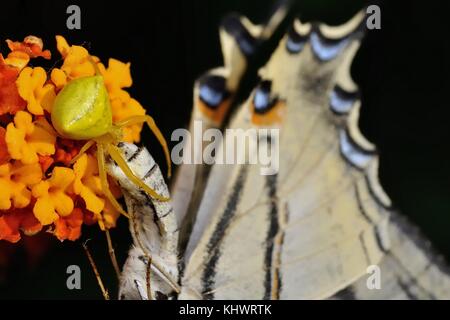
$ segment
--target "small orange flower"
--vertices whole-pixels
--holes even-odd
[[[119,121],[134,115],[145,115],[145,110],[138,101],[130,97],[128,99],[115,99],[111,101],[111,105],[113,118],[113,122]],[[136,124],[123,128],[123,141],[131,143],[140,141],[140,133],[144,124]]]
[[[50,79],[51,77],[51,80],[58,90],[62,89],[67,83],[67,77],[65,73],[61,69],[55,68],[51,71]]]
[[[54,162],[54,159],[50,156],[40,156],[39,154],[38,159],[39,157],[39,163],[44,173],[47,172],[47,171]]]
[[[19,162],[15,162],[14,164],[7,163],[0,166],[0,189],[2,190],[0,193],[0,209],[3,210],[10,209],[13,204],[15,208],[23,208],[29,205],[31,200],[31,192],[30,190],[32,186],[40,182],[42,178],[42,173],[40,165],[36,163],[37,164],[24,165]]]
[[[45,156],[55,154],[55,146],[56,137],[45,128],[49,125],[43,117],[33,122],[30,114],[24,111],[19,111],[14,118],[14,123],[9,123],[6,130],[5,138],[9,153],[12,159],[19,160],[26,164],[38,163],[38,154]]]
[[[72,140],[64,139],[58,139],[56,145],[56,151],[54,156],[54,160],[56,163],[60,163],[65,165],[66,166],[70,166],[71,160],[78,154],[80,150],[80,146],[79,143]]]
[[[6,213],[0,216],[0,240],[6,240],[10,242],[15,243],[19,241],[21,237],[20,234],[19,230],[20,224],[20,219],[18,216],[13,213]]]
[[[5,138],[6,130],[2,127],[0,127],[0,165],[5,163],[9,161],[10,159],[9,153],[8,152],[6,143]]]
[[[51,178],[40,182],[32,188],[32,194],[37,200],[33,209],[35,217],[39,220],[42,225],[49,225],[56,221],[60,216],[64,217],[70,215],[73,210],[74,206],[73,200],[67,193],[75,177],[72,169],[61,167],[54,167]]]
[[[12,51],[14,52],[9,53],[6,59],[4,59],[4,62],[8,65],[17,69],[18,72],[27,66],[30,60],[30,58],[26,53],[19,51]]]
[[[94,213],[91,212],[86,210],[84,213],[83,222],[85,224],[89,226],[91,226],[98,223],[97,217],[95,217]]]
[[[23,42],[14,42],[10,40],[6,40],[8,46],[11,51],[18,51],[26,53],[30,58],[42,57],[46,59],[51,59],[51,54],[49,50],[43,50],[43,43],[41,39],[32,35],[25,37]]]
[[[57,49],[60,53],[63,58],[65,59],[69,53],[71,48],[70,46],[64,37],[59,35],[56,35],[56,41]]]
[[[68,240],[75,241],[80,237],[81,233],[81,227],[83,223],[83,213],[81,209],[75,208],[70,215],[65,217],[61,217],[55,222],[55,226],[54,235],[61,241]]]
[[[103,195],[101,183],[98,170],[97,161],[94,157],[85,153],[77,160],[73,167],[75,178],[73,185],[74,193],[81,196],[81,197],[85,202],[87,209],[98,216],[102,211],[105,205],[105,200],[100,196]]]
[[[32,212],[29,208],[24,209],[15,209],[6,213],[0,213],[0,240],[6,240],[10,242],[15,243],[21,239],[20,230],[22,230],[25,234],[30,236],[36,234],[42,230],[42,226],[39,222],[34,216]]]
[[[138,101],[130,97],[129,93],[122,89],[132,86],[132,80],[130,70],[130,63],[124,63],[115,59],[109,59],[107,70],[102,64],[99,64],[99,68],[105,80],[105,84],[107,88],[111,101],[113,118],[113,122],[119,121],[134,115],[145,115],[145,110]],[[124,134],[123,139],[126,142],[140,142],[140,135],[143,125],[141,124],[136,124],[123,129]]]
[[[103,192],[99,176],[97,161],[95,157],[84,153],[77,161],[74,166],[75,180],[73,184],[74,193],[81,196],[85,203],[86,209],[94,214],[94,219],[98,222],[101,229],[103,230],[115,227],[117,218],[119,218],[120,214],[110,202],[103,197]],[[121,195],[121,193],[119,186],[112,179],[108,182],[113,196],[117,198]]]
[[[99,64],[99,68],[104,78],[105,84],[111,99],[115,99],[120,93],[121,89],[131,87],[132,81],[130,70],[130,63],[124,63],[118,60],[110,58],[108,62],[108,67],[106,70],[103,64]]]
[[[56,36],[57,46],[58,51],[60,52],[64,59],[64,62],[61,69],[66,75],[69,79],[73,79],[86,76],[91,76],[95,75],[95,68],[91,61],[97,62],[98,58],[90,56],[88,51],[83,47],[74,45],[70,47],[65,39],[61,36]]]
[[[16,82],[19,94],[24,100],[28,102],[27,107],[29,112],[35,115],[43,115],[45,110],[51,113],[51,108],[56,96],[54,84],[46,83],[47,77],[45,70],[40,67],[33,68],[27,67],[22,70]]]
[[[99,225],[102,230],[109,229],[116,227],[116,223],[121,214],[111,203],[110,201],[106,200],[102,215],[103,221],[99,221]]]
[[[0,53],[0,115],[11,113],[13,114],[20,110],[24,110],[26,103],[20,96],[16,84],[16,80],[18,76],[18,70],[14,67],[8,65]]]

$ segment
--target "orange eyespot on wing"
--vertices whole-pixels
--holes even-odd
[[[271,95],[271,81],[262,81],[256,89],[254,93],[253,98],[250,104],[251,110],[251,122],[256,125],[263,126],[268,126],[276,124],[282,122],[285,109],[285,102]]]
[[[198,99],[196,102],[201,112],[208,118],[216,124],[221,124],[231,104],[231,98],[230,94],[226,88],[225,80],[222,76],[214,75],[208,75],[199,80],[199,84],[198,91],[199,89]]]

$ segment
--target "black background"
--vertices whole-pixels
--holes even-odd
[[[378,146],[381,158],[380,171],[381,182],[399,210],[414,220],[441,251],[450,257],[450,132],[448,123],[449,95],[449,25],[450,6],[447,1],[386,1],[382,2],[353,0],[306,0],[296,2],[292,13],[307,21],[318,20],[337,25],[348,19],[366,4],[376,3],[381,6],[382,29],[369,31],[352,69],[353,76],[361,88],[363,104],[360,125],[366,136]],[[3,54],[7,53],[5,39],[21,40],[26,35],[33,34],[43,38],[45,46],[53,52],[52,62],[36,61],[49,69],[58,58],[54,38],[55,34],[63,34],[71,44],[83,44],[104,61],[110,57],[132,62],[133,87],[128,91],[148,109],[167,138],[174,129],[187,126],[191,109],[192,91],[194,79],[208,69],[222,64],[218,34],[218,25],[223,15],[231,11],[243,13],[256,23],[265,20],[274,1],[266,0],[100,1],[2,1],[0,8],[0,49]],[[79,241],[59,243],[51,239],[53,245],[39,264],[30,269],[25,262],[25,251],[18,250],[8,268],[0,271],[0,298],[102,298]],[[94,227],[83,229],[83,239],[92,238],[89,244],[104,279],[112,294],[116,291],[116,283],[108,257],[104,236]],[[130,241],[125,220],[121,221],[118,228],[112,231],[120,262],[124,260]],[[82,272],[82,290],[67,291],[65,270],[70,263],[80,265]],[[70,31],[66,27],[66,7],[72,3],[81,6],[81,30]],[[160,148],[147,131],[144,135],[144,140],[156,158],[163,164]],[[256,65],[247,77],[249,89],[256,81]],[[266,58],[262,54],[259,63]]]

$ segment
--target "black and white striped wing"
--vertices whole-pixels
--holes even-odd
[[[267,24],[255,25],[245,17],[234,14],[227,15],[222,21],[219,30],[224,66],[210,70],[201,76],[194,84],[193,108],[189,126],[189,132],[194,132],[196,123],[201,125],[203,131],[212,128],[221,129],[236,95],[242,77],[248,67],[248,60],[252,58],[260,45],[270,37],[286,15],[288,8],[284,5],[279,5]],[[183,238],[188,236],[202,197],[210,167],[202,163],[201,154],[191,152],[192,158],[184,162],[178,167],[172,188],[172,202],[179,221],[182,226],[181,234]],[[184,147],[189,144],[193,150],[196,140],[184,141]],[[181,137],[172,137],[172,141],[180,141]],[[173,153],[179,154],[178,148]],[[181,239],[182,244],[187,240]]]
[[[252,53],[255,48],[256,43],[262,27],[253,25],[248,19],[233,14],[224,18],[220,27],[220,37],[224,62],[224,66],[210,70],[199,78],[194,85],[194,97],[192,113],[188,132],[194,132],[195,123],[201,123],[203,130],[214,128],[221,128],[224,118],[228,114],[230,106],[236,93],[241,78],[247,67],[247,59]],[[208,168],[202,165],[201,154],[191,152],[191,159],[187,159],[178,167],[172,188],[173,192],[172,202],[179,221],[183,227],[182,234],[189,233],[190,226],[195,218],[195,213],[202,196]],[[192,139],[177,145],[192,149],[196,140]],[[172,141],[180,141],[182,137],[172,137]],[[179,150],[175,149],[171,153],[181,154]]]
[[[350,65],[360,43],[364,14],[360,14],[343,26],[331,27],[321,24],[303,24],[297,20],[260,73],[262,81],[232,119],[229,129],[279,129],[279,139],[267,139],[264,135],[256,137],[259,147],[268,146],[279,150],[279,171],[273,175],[261,175],[261,166],[252,164],[228,165],[217,164],[212,167],[184,256],[184,267],[181,271],[181,298],[234,299],[272,299],[325,298],[344,288],[362,276],[366,271],[367,266],[378,263],[389,246],[387,231],[390,201],[382,189],[377,179],[378,163],[375,147],[362,136],[357,125],[360,103],[356,86],[350,76]],[[226,132],[224,143],[233,138],[231,132]],[[249,147],[248,155],[258,151]]]
[[[391,242],[391,247],[389,251],[383,258],[379,265],[380,285],[379,289],[370,289],[367,283],[370,279],[371,274],[367,274],[350,286],[339,292],[332,299],[357,299],[362,300],[375,299],[373,300],[400,299],[434,299],[450,299],[450,271],[442,256],[435,252],[427,239],[421,235],[417,229],[403,217],[396,213],[393,213],[390,221],[388,230]]]

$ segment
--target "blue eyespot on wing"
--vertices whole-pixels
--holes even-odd
[[[345,90],[337,84],[330,94],[330,108],[335,114],[340,115],[348,114],[352,108],[359,95],[357,92],[350,92]]]
[[[226,89],[226,85],[225,80],[222,76],[214,75],[208,75],[200,80],[199,91],[199,96],[202,101],[209,107],[213,109],[218,107],[229,95]]]
[[[333,59],[338,56],[341,51],[346,47],[349,42],[348,38],[339,39],[335,40],[326,38],[320,34],[320,31],[316,30],[311,33],[310,40],[312,49],[314,53],[318,59],[325,62]]]

